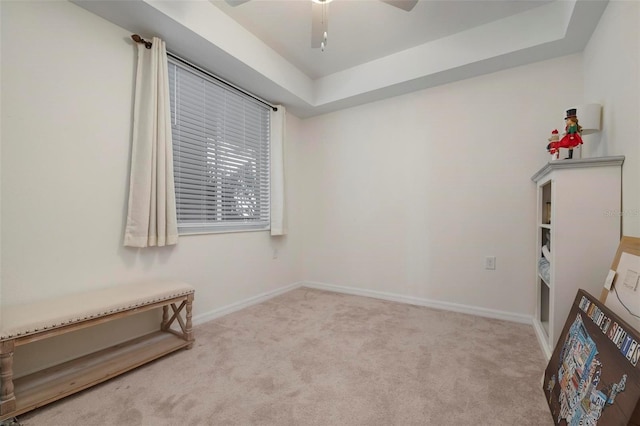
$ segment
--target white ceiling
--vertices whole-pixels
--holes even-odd
[[[546,4],[549,0],[477,0],[421,1],[409,12],[376,0],[334,0],[327,7],[329,45],[325,51],[311,48],[311,0],[251,0],[234,8],[223,0],[210,0],[218,8],[260,39],[312,79],[316,79],[382,57],[513,15]]]
[[[329,42],[325,52],[311,48],[311,0],[253,0],[233,8],[221,0],[161,0],[71,0],[76,4],[132,32],[146,37],[158,36],[165,40],[169,50],[272,103],[285,105],[291,113],[303,118],[524,64],[582,51],[607,5],[607,0],[502,0],[442,1],[420,0],[412,11],[407,12],[376,0],[335,0],[328,6]]]

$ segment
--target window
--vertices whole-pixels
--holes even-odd
[[[270,149],[270,109],[247,95],[227,87],[199,70],[169,57],[169,87],[170,91],[174,165],[174,175],[178,226],[180,234],[211,232],[269,229],[270,187],[269,155]]]

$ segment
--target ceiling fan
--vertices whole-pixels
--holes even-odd
[[[311,0],[312,8],[312,23],[311,46],[313,48],[320,48],[323,52],[327,45],[328,15],[328,5],[333,0]],[[379,0],[383,2],[406,11],[411,11],[419,0]],[[228,5],[235,7],[251,0],[225,0]]]

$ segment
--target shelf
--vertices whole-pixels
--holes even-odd
[[[14,391],[16,398],[16,410],[10,414],[16,416],[107,380],[127,371],[179,349],[187,346],[191,343],[171,333],[158,331],[146,335],[73,360],[14,380]]]
[[[549,344],[549,336],[548,332],[549,328],[549,321],[542,322],[537,319],[533,319],[533,327],[537,338],[541,348],[547,361],[550,359],[552,353],[552,349]]]
[[[536,242],[535,250],[536,270],[535,282],[536,304],[534,322],[537,338],[548,359],[561,334],[578,288],[582,288],[594,294],[599,294],[603,285],[599,278],[601,271],[609,269],[612,256],[616,253],[620,237],[620,218],[602,213],[620,211],[621,166],[625,157],[608,157],[551,161],[531,177],[536,186],[535,222]],[[549,264],[541,261],[545,254]]]

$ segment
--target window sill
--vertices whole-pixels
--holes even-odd
[[[236,233],[257,232],[266,232],[270,231],[270,227],[257,227],[255,228],[231,228],[209,229],[205,230],[199,229],[192,230],[184,229],[179,229],[179,237],[184,237],[197,235],[218,234]]]

